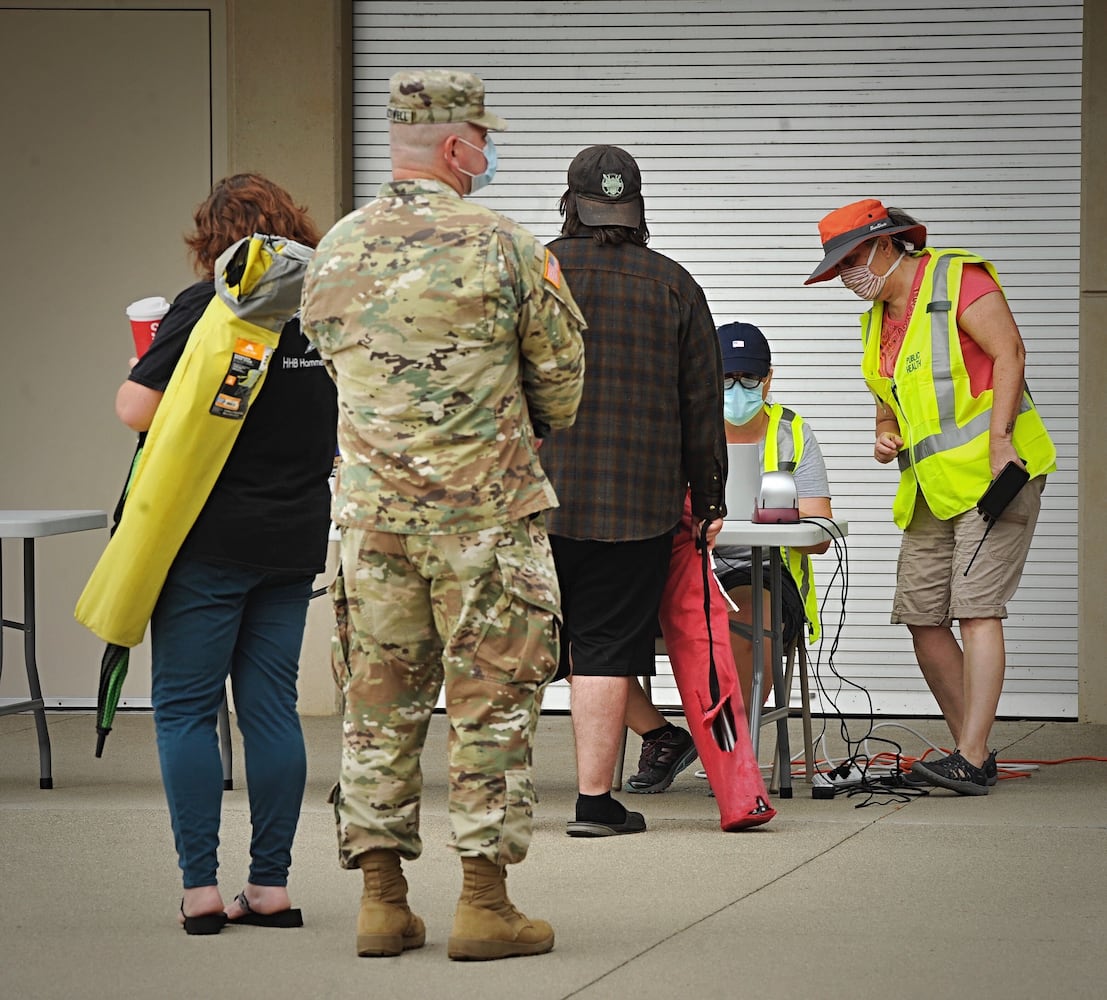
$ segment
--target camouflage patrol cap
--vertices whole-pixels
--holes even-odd
[[[390,121],[405,124],[468,122],[493,131],[507,130],[507,121],[484,108],[485,91],[482,80],[473,73],[450,70],[416,70],[396,72],[390,80],[390,96],[386,114]]]

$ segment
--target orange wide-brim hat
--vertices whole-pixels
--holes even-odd
[[[902,211],[894,208],[885,208],[878,199],[864,199],[850,204],[829,213],[819,222],[819,230],[825,257],[803,284],[807,285],[831,279],[836,276],[839,263],[858,246],[878,236],[907,233],[906,240],[916,249],[921,249],[926,243],[926,227]]]

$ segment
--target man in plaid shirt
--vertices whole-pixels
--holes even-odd
[[[543,444],[541,460],[561,504],[547,516],[562,595],[564,617],[559,676],[571,675],[579,795],[570,836],[604,836],[645,831],[645,820],[610,797],[610,784],[626,716],[631,677],[653,673],[657,610],[667,574],[673,532],[690,491],[694,526],[706,526],[709,543],[722,526],[726,452],[723,421],[721,360],[714,323],[702,289],[683,267],[649,248],[638,164],[620,147],[601,145],[581,150],[568,169],[568,189],[561,199],[562,236],[551,244],[589,326],[584,336],[587,373],[575,426],[553,433]],[[689,734],[667,725],[687,739],[684,764],[695,758]],[[663,718],[648,704],[654,722],[664,727]]]

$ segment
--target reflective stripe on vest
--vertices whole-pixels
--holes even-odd
[[[929,435],[913,445],[911,452],[918,463],[933,455],[958,447],[989,431],[991,416],[990,407],[978,414],[960,428],[956,422],[956,402],[950,350],[949,323],[953,304],[949,295],[949,264],[953,256],[970,256],[953,252],[938,257],[933,273],[931,299],[927,306],[930,322],[932,369],[940,426],[939,433]],[[1022,413],[1031,409],[1028,395],[1024,393],[1017,412]],[[899,455],[900,468],[911,458],[905,453]]]
[[[793,411],[779,404],[766,404],[769,420],[765,441],[764,471],[783,471],[794,474],[800,463],[804,449],[803,434],[803,419]],[[817,642],[821,630],[812,564],[808,554],[794,551],[788,547],[782,547],[781,553],[800,594],[809,628],[809,642]]]

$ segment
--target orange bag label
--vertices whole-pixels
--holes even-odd
[[[245,339],[240,337],[235,344],[235,354],[250,358],[259,361],[264,361],[267,349],[263,344]]]
[[[272,350],[263,344],[240,337],[236,342],[229,366],[209,410],[212,415],[233,419],[243,419],[248,409],[251,396],[267,367]]]

